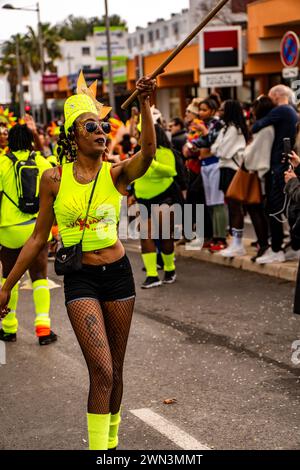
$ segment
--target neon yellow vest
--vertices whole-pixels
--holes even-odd
[[[22,212],[3,194],[0,205],[0,228],[21,224],[30,220],[38,215],[26,214]],[[5,191],[10,196],[13,201],[18,202],[18,198],[15,175],[12,161],[3,154],[0,159],[0,192]],[[51,164],[38,152],[36,152],[35,160],[39,170],[39,177],[41,178],[43,172],[51,167]],[[12,153],[20,160],[26,160],[29,155],[29,151],[17,151]]]
[[[122,195],[117,190],[114,185],[110,172],[112,164],[108,162],[103,162],[96,186],[86,225],[83,241],[83,252],[98,250],[109,247],[115,244],[118,238],[117,231],[117,226],[119,219]],[[74,179],[73,172],[73,163],[63,164],[61,183],[59,191],[54,204],[54,211],[58,225],[58,229],[61,236],[64,247],[68,247],[80,243],[82,236],[88,203],[94,182],[87,184],[81,184]]]

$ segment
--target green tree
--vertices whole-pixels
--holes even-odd
[[[54,63],[55,59],[61,58],[61,54],[59,44],[61,38],[58,32],[56,27],[52,27],[49,22],[41,25],[42,33],[43,46],[44,50],[45,70],[48,70],[52,72],[56,70]],[[32,68],[35,72],[39,71],[41,67],[40,49],[39,44],[39,39],[38,35],[32,27],[28,27],[28,32],[25,37],[25,42],[28,53],[29,61]],[[46,56],[50,60],[46,61]]]
[[[16,58],[17,40],[19,44],[19,54],[21,67],[23,75],[28,75],[29,71],[29,67],[28,52],[27,43],[24,36],[18,35],[13,35],[9,41],[5,41],[2,47],[2,53],[3,55],[0,62],[0,73],[5,74],[7,73],[7,78],[9,82],[12,96],[12,102],[16,103],[18,79],[17,61]]]
[[[85,40],[87,36],[93,34],[93,30],[95,26],[105,26],[105,19],[104,15],[101,19],[97,17],[92,17],[88,19],[83,17],[77,17],[70,15],[61,23],[57,24],[57,30],[62,39],[69,41],[78,40]],[[119,15],[112,15],[110,18],[110,22],[111,26],[126,26],[126,22],[121,19]]]

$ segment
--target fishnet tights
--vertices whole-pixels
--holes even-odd
[[[135,299],[107,302],[102,302],[92,299],[82,299],[71,302],[67,306],[68,315],[81,348],[88,367],[90,379],[90,385],[88,401],[88,412],[96,414],[106,414],[110,412],[115,415],[120,409],[123,391],[123,365]]]

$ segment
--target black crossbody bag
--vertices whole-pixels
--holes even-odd
[[[88,204],[86,215],[84,222],[84,226],[83,233],[81,239],[79,243],[66,248],[64,246],[57,251],[54,266],[55,271],[57,275],[64,275],[79,271],[82,269],[82,244],[87,222],[88,216],[89,211],[93,197],[97,182],[100,170],[99,170],[96,177],[92,190]]]

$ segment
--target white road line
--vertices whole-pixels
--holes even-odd
[[[154,412],[147,408],[136,410],[130,410],[131,413],[156,430],[173,442],[182,449],[187,450],[211,450],[210,448],[202,444],[194,438],[158,414]]]

